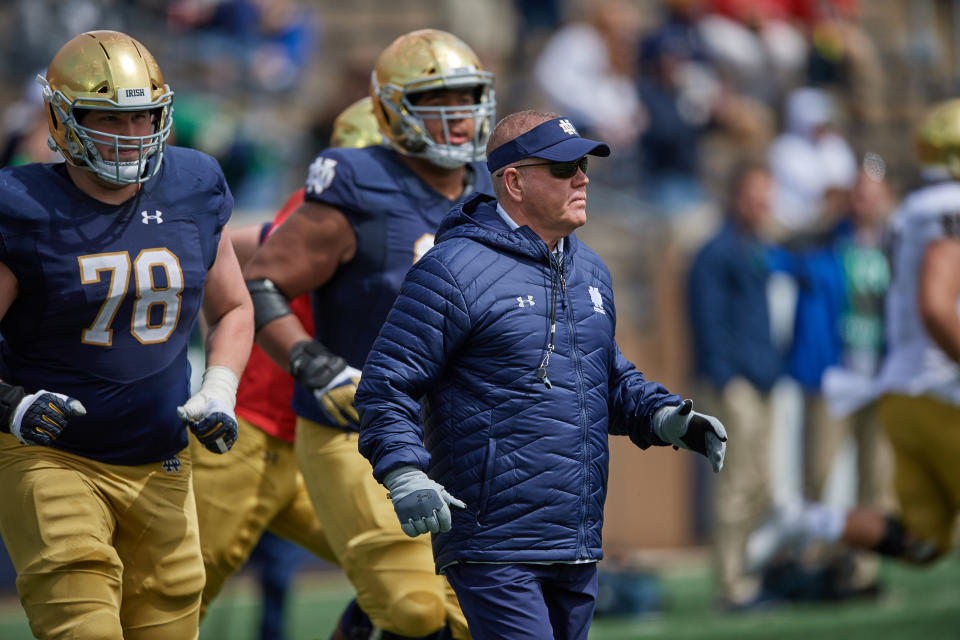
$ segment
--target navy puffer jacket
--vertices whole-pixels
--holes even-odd
[[[608,472],[608,434],[627,435],[641,448],[665,444],[651,432],[651,416],[660,406],[680,404],[681,399],[656,383],[648,382],[620,352],[614,340],[615,316],[610,273],[600,258],[573,235],[569,235],[562,265],[552,258],[545,243],[526,226],[512,232],[497,213],[494,199],[479,195],[448,213],[438,232],[436,245],[412,267],[366,361],[356,399],[362,422],[359,449],[372,463],[377,480],[398,466],[415,465],[468,505],[466,510],[454,510],[452,531],[432,537],[438,570],[457,561],[500,562],[568,562],[600,559],[602,522]],[[555,348],[546,367],[551,389],[536,374],[548,351],[551,322],[555,316]]]

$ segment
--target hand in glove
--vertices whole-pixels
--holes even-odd
[[[345,427],[352,423],[359,429],[359,418],[353,402],[361,372],[347,364],[343,358],[333,353],[321,343],[315,340],[298,342],[290,351],[290,371],[294,378],[312,392],[321,408],[328,416],[327,422],[331,426]]]
[[[315,397],[331,423],[344,428],[352,423],[359,431],[359,416],[354,404],[354,399],[360,379],[361,372],[353,367],[348,366],[337,375],[325,388],[312,391]]]
[[[692,410],[692,400],[686,399],[680,405],[660,408],[653,417],[653,432],[662,440],[678,448],[682,447],[704,455],[710,462],[715,473],[722,469],[726,448],[727,434],[721,422],[715,417],[697,412]]]
[[[450,531],[452,524],[450,507],[461,509],[465,508],[465,504],[448,493],[443,486],[432,480],[422,471],[412,466],[403,466],[390,472],[385,476],[383,484],[387,487],[402,529],[410,538],[427,532],[436,533]]]
[[[180,419],[185,422],[203,446],[211,452],[220,454],[228,451],[236,441],[238,433],[238,427],[234,413],[235,400],[238,378],[228,367],[216,366],[206,369],[200,390],[183,405],[177,408],[177,413]]]
[[[8,430],[24,444],[49,446],[57,439],[68,424],[71,417],[85,415],[86,411],[80,401],[62,394],[41,390],[33,394],[25,395],[20,387],[10,387],[12,393],[19,391],[20,399],[8,422]]]

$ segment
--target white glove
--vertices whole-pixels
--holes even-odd
[[[692,400],[686,399],[680,405],[661,408],[654,414],[652,424],[655,435],[676,448],[685,448],[704,455],[710,462],[715,473],[722,469],[725,455],[727,435],[722,423],[716,417],[692,411]]]
[[[388,490],[403,531],[411,537],[426,533],[437,533],[449,531],[452,525],[450,507],[461,509],[466,508],[465,504],[448,493],[443,486],[432,480],[420,469],[408,465],[390,471],[384,478],[383,484]]]
[[[188,399],[185,404],[177,408],[178,417],[187,424],[199,441],[209,450],[215,453],[224,453],[230,449],[236,440],[238,429],[234,412],[236,393],[239,382],[238,378],[229,368],[222,366],[212,366],[205,371],[200,390]]]

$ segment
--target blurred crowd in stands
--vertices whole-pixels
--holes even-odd
[[[371,0],[350,5],[322,0],[17,0],[1,9],[6,85],[20,88],[18,101],[3,104],[4,163],[45,156],[40,118],[33,115],[40,98],[33,80],[58,43],[83,30],[112,27],[134,33],[161,59],[176,95],[176,142],[208,151],[222,162],[240,209],[271,210],[302,178],[304,163],[326,142],[333,119],[342,108],[365,94],[373,55],[397,33],[426,24],[451,29],[473,45],[495,73],[501,112],[538,105],[572,115],[581,129],[613,144],[616,158],[602,167],[601,183],[636,199],[639,215],[676,220],[714,206],[724,178],[741,154],[768,155],[776,180],[774,222],[787,234],[821,223],[820,213],[832,207],[832,191],[850,188],[856,173],[857,157],[878,140],[891,149],[890,132],[880,132],[891,120],[891,109],[910,108],[905,91],[893,92],[884,83],[898,80],[881,54],[898,47],[900,68],[939,51],[928,36],[936,27],[937,2],[874,2],[869,21],[902,38],[882,50],[862,19],[868,4],[853,0],[519,0],[381,3]],[[942,97],[925,85],[914,101]],[[900,104],[887,104],[894,94]]]

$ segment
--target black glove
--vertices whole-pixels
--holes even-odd
[[[312,391],[323,390],[340,374],[349,366],[344,359],[330,351],[322,343],[315,341],[301,341],[293,346],[290,353],[290,373],[299,382]]]
[[[80,401],[62,394],[40,390],[33,394],[25,395],[21,387],[1,383],[3,386],[1,403],[5,411],[0,429],[13,434],[24,444],[48,446],[59,437],[72,416],[86,415],[86,411]]]

